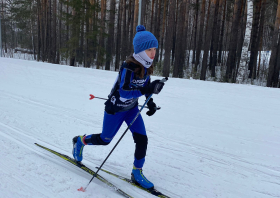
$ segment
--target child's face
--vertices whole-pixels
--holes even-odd
[[[146,54],[150,57],[148,58],[154,59],[156,52],[156,48],[152,48],[145,50]]]

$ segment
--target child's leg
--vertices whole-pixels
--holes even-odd
[[[136,143],[135,152],[134,166],[133,166],[131,178],[134,183],[138,184],[147,189],[152,189],[155,185],[151,182],[144,176],[142,168],[144,164],[145,160],[146,153],[148,141],[144,124],[141,114],[139,114],[139,115],[135,121],[132,125],[130,129],[131,130],[133,134],[134,142]],[[130,110],[128,115],[127,116],[125,122],[129,125],[131,122],[135,117],[139,111],[138,108],[133,108],[135,109]]]
[[[141,114],[139,114],[139,115],[132,125],[130,129],[133,135],[134,141],[136,143],[135,152],[134,157],[135,155],[134,166],[137,168],[142,168],[144,164],[145,160],[146,152],[147,148],[148,140],[146,133],[145,127]],[[125,120],[128,126],[131,123],[139,111],[137,107],[129,111],[129,114],[127,115]]]
[[[115,115],[109,114],[104,111],[103,128],[102,133],[100,134],[94,134],[86,136],[85,141],[86,144],[95,145],[108,145],[112,140],[118,131],[124,120],[126,112],[122,112],[114,114]]]

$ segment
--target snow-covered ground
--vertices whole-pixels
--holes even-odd
[[[146,125],[149,141],[144,173],[155,185],[157,189],[171,197],[192,198],[265,198],[280,197],[280,89],[268,88],[248,85],[228,84],[195,80],[179,79],[170,78],[161,93],[153,97],[155,102],[163,108],[153,116],[148,117],[143,110],[142,115]],[[101,97],[107,97],[118,73],[102,70],[79,68],[6,58],[0,58],[0,197],[10,198],[19,197],[70,197],[122,197],[95,178],[84,193],[76,190],[82,186],[86,186],[91,178],[89,174],[58,158],[52,154],[34,145],[35,142],[71,156],[73,136],[83,134],[100,133],[102,128],[104,101],[99,99],[89,100],[89,93]],[[130,177],[132,167],[134,148],[134,141],[129,131],[103,167],[124,176]],[[125,123],[109,146],[85,146],[84,151],[84,164],[91,168],[100,165],[126,128]],[[147,193],[105,173],[99,173],[133,197],[155,197]],[[145,101],[141,97],[140,104]],[[154,80],[162,77],[153,77]]]

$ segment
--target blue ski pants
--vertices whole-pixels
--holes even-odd
[[[100,135],[101,140],[106,143],[110,143],[118,131],[124,121],[125,121],[128,126],[130,125],[130,124],[134,119],[139,111],[138,106],[136,106],[136,107],[128,111],[115,113],[114,115],[110,114],[109,114],[105,111],[104,110],[103,128],[102,132]],[[130,130],[132,133],[134,140],[135,144],[136,143],[134,159],[134,166],[138,168],[142,168],[144,164],[145,160],[146,152],[147,148],[148,140],[144,123],[141,114],[139,114],[137,118],[134,122],[130,128]]]

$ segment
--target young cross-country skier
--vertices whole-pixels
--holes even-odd
[[[109,96],[109,98],[105,103],[105,108],[103,124],[103,129],[101,134],[95,134],[73,137],[73,157],[78,161],[82,161],[83,158],[82,153],[85,145],[108,145],[112,140],[118,131],[124,120],[129,125],[139,111],[138,106],[138,97],[145,95],[146,98],[152,94],[157,94],[162,90],[164,83],[159,80],[151,81],[150,75],[153,73],[153,67],[152,63],[156,53],[156,48],[158,48],[158,41],[152,33],[146,30],[144,26],[139,25],[133,41],[134,49],[134,53],[125,60],[120,69],[118,76]],[[153,183],[148,180],[143,174],[142,168],[145,161],[148,140],[143,120],[140,114],[132,125],[130,129],[136,144],[134,158],[134,162],[132,172],[132,180],[145,188],[150,189],[154,187]],[[151,97],[147,104],[149,110],[146,115],[150,116],[156,112],[156,105]]]

